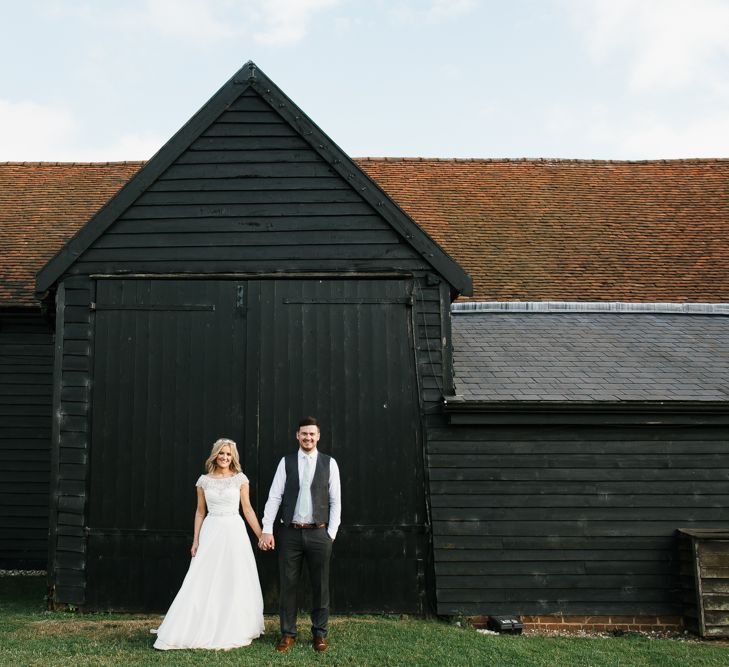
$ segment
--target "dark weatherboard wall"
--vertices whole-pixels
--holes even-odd
[[[52,369],[53,347],[50,327],[36,310],[27,309],[0,313],[0,528],[2,535],[0,550],[0,568],[45,568],[47,556],[49,470],[52,390]]]
[[[285,272],[371,271],[397,269],[404,272],[423,268],[423,261],[392,227],[257,93],[249,90],[227,109],[190,146],[81,257],[71,268],[70,273],[141,272]]]
[[[642,419],[633,415],[634,426],[609,425],[610,419],[593,426],[576,426],[572,415],[572,425],[455,425],[430,431],[428,453],[437,582],[437,607],[441,614],[682,614],[682,596],[675,529],[726,526],[729,497],[729,441],[726,416],[720,419],[698,418],[694,422],[660,427],[639,424]],[[667,421],[655,415],[642,421]],[[536,420],[522,416],[522,424]]]
[[[256,509],[260,515],[279,456],[295,449],[294,429],[300,416],[315,413],[325,425],[320,448],[336,457],[343,475],[343,523],[333,558],[334,610],[424,612],[429,588],[429,520],[425,498],[424,425],[436,411],[448,378],[448,307],[455,289],[451,279],[466,275],[269,82],[258,73],[251,79],[231,80],[39,275],[39,289],[56,289],[57,356],[55,361],[54,488],[49,577],[54,602],[102,608],[163,610],[169,604],[187,567],[195,482],[212,441],[223,434],[238,441]],[[275,555],[258,554],[268,609],[275,609],[277,593]]]

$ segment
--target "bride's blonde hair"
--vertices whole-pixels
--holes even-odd
[[[236,444],[233,440],[225,438],[220,438],[213,444],[211,452],[205,463],[206,473],[211,474],[217,469],[216,458],[222,448],[227,445],[230,449],[232,457],[230,469],[233,474],[236,474],[242,471],[240,463],[239,456]]]

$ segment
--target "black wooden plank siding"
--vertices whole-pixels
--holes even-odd
[[[62,603],[105,606],[102,598],[86,599],[87,545],[85,533],[90,524],[87,496],[89,469],[90,396],[92,351],[92,317],[91,302],[96,300],[96,281],[80,276],[66,279],[59,292],[57,335],[61,344],[56,360],[58,419],[54,427],[54,517],[51,522],[51,558],[56,565],[49,582],[55,589],[54,601]],[[439,421],[443,366],[443,327],[436,319],[444,285],[433,280],[431,273],[414,278],[412,315],[421,419]],[[159,532],[144,530],[142,540],[129,547],[130,541],[117,541],[115,557],[122,559],[126,548],[130,557],[137,549],[144,552],[149,563],[165,562],[172,581],[180,568],[171,554],[183,548],[188,540],[187,530],[181,528]],[[429,562],[432,552],[422,543],[420,530],[430,535],[430,521],[426,505],[426,514],[413,524],[413,533],[402,533],[406,540],[403,544],[413,568],[407,574],[414,573],[427,591],[433,584],[423,579],[433,567]],[[343,609],[357,609],[357,603],[342,595],[339,601]],[[265,489],[265,484],[258,489],[257,511],[262,512]],[[158,429],[161,425],[153,423],[158,414],[152,410],[146,413],[151,421],[145,428]],[[152,581],[154,573],[150,570],[137,572],[141,581]],[[342,566],[357,556],[343,553],[339,559]],[[148,592],[151,597],[160,594],[159,586],[150,586]],[[365,605],[370,610],[378,609],[375,597]],[[206,380],[202,371],[192,381],[199,384]],[[104,396],[99,395],[96,410],[103,409]],[[144,412],[139,393],[135,410]],[[412,468],[416,473],[421,465],[413,459]],[[186,336],[184,328],[169,334]],[[160,585],[168,587],[175,587],[166,580]],[[385,551],[382,555],[386,560],[393,555]],[[109,373],[123,372],[119,369],[109,369]],[[129,491],[118,489],[126,498]],[[178,500],[190,489],[184,488]],[[143,438],[140,432],[132,439]],[[114,333],[121,337],[121,330]]]
[[[78,605],[84,602],[86,555],[85,527],[86,523],[87,481],[90,437],[90,397],[92,352],[91,337],[91,304],[94,298],[94,282],[82,276],[66,279],[59,287],[57,298],[56,337],[54,367],[54,405],[58,406],[53,425],[51,445],[51,514],[49,522],[49,585],[52,590],[52,601]]]
[[[214,433],[196,433],[164,423],[160,404],[173,399],[176,415],[192,411],[177,403],[184,397],[180,387],[140,386],[127,406],[108,394],[104,377],[126,384],[133,369],[148,355],[145,346],[151,338],[170,340],[164,354],[151,363],[191,369],[185,385],[206,389],[229,366],[190,364],[193,331],[185,325],[155,332],[127,324],[123,308],[111,328],[105,324],[110,290],[118,289],[123,303],[129,286],[137,286],[130,298],[144,301],[150,280],[93,280],[79,277],[66,279],[59,293],[58,332],[64,334],[57,358],[59,417],[54,433],[56,448],[54,497],[56,518],[52,524],[51,556],[55,565],[51,580],[56,602],[85,605],[91,608],[141,608],[162,608],[152,601],[172,596],[184,567],[174,553],[182,553],[189,538],[188,513],[178,511],[190,495],[189,474],[173,475],[175,490],[168,489],[160,480],[147,484],[150,471],[160,474],[161,461],[150,461],[145,443],[147,434],[173,430],[183,465],[195,469],[204,454],[192,447],[190,438],[207,446]],[[384,560],[395,577],[386,596],[403,600],[382,605],[382,590],[368,586],[353,599],[351,589],[342,589],[335,604],[343,610],[423,611],[429,566],[429,521],[423,490],[420,423],[394,424],[369,416],[388,432],[403,428],[415,438],[409,449],[398,452],[397,471],[412,465],[414,486],[392,506],[409,516],[394,521],[383,512],[379,519],[358,517],[350,508],[350,525],[345,521],[338,562],[343,578],[352,567],[362,568],[362,552]],[[417,373],[404,370],[395,397],[419,390],[414,416],[438,410],[442,369],[441,328],[436,315],[442,287],[432,276],[422,275],[412,280],[410,289],[391,294],[392,302],[408,305],[415,349],[408,350],[406,340],[400,339],[398,353],[388,348],[395,342],[364,316],[376,305],[363,302],[362,320],[343,338],[360,350],[356,356],[369,370],[373,365],[364,358],[382,349],[383,374],[388,375],[388,363],[396,358],[417,360]],[[315,286],[318,296],[327,285],[352,285],[344,296],[352,304],[365,284],[399,285],[404,281],[370,280],[333,281],[300,279],[295,281],[243,281],[245,300],[266,299],[264,290],[286,283],[299,286],[294,295],[308,300]],[[167,508],[170,521],[163,526],[128,524],[135,515],[134,504],[144,497],[145,506]],[[344,321],[329,314],[329,329],[323,319],[317,326],[322,355],[331,361],[332,343]],[[363,495],[356,484],[368,481],[361,471],[375,468],[366,461],[350,466],[348,498],[351,506]],[[316,411],[341,399],[347,392],[334,394],[326,382],[318,384]],[[186,293],[185,283],[195,287],[209,283],[200,280],[152,281],[160,288]],[[137,458],[144,469],[130,478],[112,471],[126,467],[117,456]],[[350,418],[361,422],[367,415],[351,414],[351,408],[342,412],[343,423],[334,428],[335,438],[345,440]],[[130,446],[95,454],[90,441],[105,443],[113,435]],[[376,392],[374,387],[356,387],[363,377],[372,379],[371,371],[362,374],[347,364],[355,394]],[[259,440],[258,424],[267,406],[248,412],[259,416],[246,425],[246,439]],[[269,479],[260,479],[254,493],[256,508],[261,512]],[[90,385],[94,385],[94,412],[106,421],[95,421],[95,437],[90,438]],[[87,576],[130,594],[127,600],[105,587],[87,588]],[[195,417],[200,423],[226,425],[224,416],[204,413]],[[284,402],[298,408],[285,418],[295,421],[302,406],[299,397],[285,395]],[[260,371],[245,372],[247,390],[258,390]],[[124,568],[127,584],[120,587],[117,576],[101,567]],[[266,342],[265,331],[277,331],[276,322],[268,322],[257,336]],[[374,548],[384,531],[390,536],[388,548]],[[301,380],[290,365],[285,369],[295,387]],[[231,345],[248,339],[240,333],[226,337]],[[231,294],[238,282],[229,279],[220,283]],[[94,346],[107,350],[104,358],[94,358]],[[244,454],[255,476],[258,463]],[[229,406],[230,400],[215,399],[214,406]],[[138,553],[145,553],[144,564],[134,562]],[[151,497],[162,489],[171,498]],[[240,428],[230,424],[234,437],[240,437]],[[260,363],[255,349],[249,362]],[[166,577],[155,578],[161,565]],[[269,355],[281,366],[281,355]],[[244,399],[233,401],[243,411]],[[210,402],[200,399],[201,411]],[[403,596],[393,595],[399,585]],[[272,419],[282,427],[284,419]],[[89,549],[95,558],[89,563]]]
[[[55,582],[68,595],[69,581],[84,584],[83,603],[90,608],[162,609],[170,601],[184,572],[190,515],[179,508],[193,505],[192,485],[208,446],[221,429],[238,440],[244,466],[251,479],[253,504],[261,511],[278,458],[295,446],[293,431],[302,411],[320,414],[326,426],[326,450],[340,458],[346,512],[333,566],[339,585],[333,593],[333,605],[341,611],[423,611],[428,551],[428,525],[424,495],[421,428],[413,345],[413,319],[410,281],[394,280],[167,280],[130,280],[101,280],[96,289],[94,317],[94,417],[87,478],[90,498],[81,494],[61,500],[68,510],[83,511],[89,544],[69,539],[55,553],[61,579]],[[264,559],[260,566],[269,606],[275,610],[276,589],[275,558]],[[86,354],[88,347],[77,339],[65,351]],[[159,433],[174,444],[174,452],[159,448]],[[385,484],[392,493],[371,495],[376,485]],[[182,422],[169,422],[171,415],[188,415]],[[162,376],[174,381],[169,387],[158,384]],[[85,574],[72,566],[85,561]],[[193,426],[218,429],[214,434]],[[369,575],[352,579],[352,571]],[[402,469],[414,472],[402,479]],[[219,342],[204,337],[223,336]]]
[[[189,564],[188,547],[195,500],[194,484],[211,445],[219,436],[238,439],[242,428],[245,340],[242,334],[242,308],[236,306],[236,281],[114,280],[97,283],[94,334],[94,412],[89,475],[87,584],[84,604],[92,608],[160,609],[171,601]]]
[[[53,345],[51,328],[37,310],[0,312],[0,568],[45,569],[47,561],[48,500],[52,391],[52,366]]]
[[[324,425],[320,448],[338,459],[342,482],[343,522],[332,560],[332,607],[340,611],[395,611],[417,613],[424,612],[425,572],[428,548],[423,476],[422,440],[413,349],[409,283],[402,281],[279,281],[252,281],[250,298],[259,314],[250,318],[248,339],[260,339],[261,345],[249,359],[249,372],[259,380],[258,428],[250,434],[255,450],[248,446],[249,460],[255,459],[260,483],[256,493],[258,506],[263,506],[271,479],[281,455],[295,450],[294,427],[301,413],[318,414]],[[278,581],[275,557],[263,556],[260,569],[267,606],[273,613],[277,609]]]
[[[214,122],[86,252],[72,268],[73,273],[101,273],[123,271],[176,272],[274,271],[283,267],[288,271],[346,271],[365,267],[369,271],[411,271],[426,268],[424,260],[343,177],[337,174],[257,93],[249,90]]]
[[[676,528],[725,527],[729,502],[729,440],[725,426],[681,428],[575,427],[453,426],[428,430],[428,455],[438,612],[445,614],[681,614],[683,595],[680,585]]]

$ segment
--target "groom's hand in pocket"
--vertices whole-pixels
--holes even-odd
[[[271,550],[275,549],[275,542],[273,534],[269,533],[262,533],[258,544],[259,548],[263,551]]]

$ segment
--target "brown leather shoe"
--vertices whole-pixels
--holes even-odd
[[[276,652],[284,653],[290,650],[294,646],[296,639],[292,636],[284,635],[276,647]]]
[[[325,637],[317,635],[313,637],[313,649],[318,652],[322,652],[326,651],[328,647],[328,643]]]

